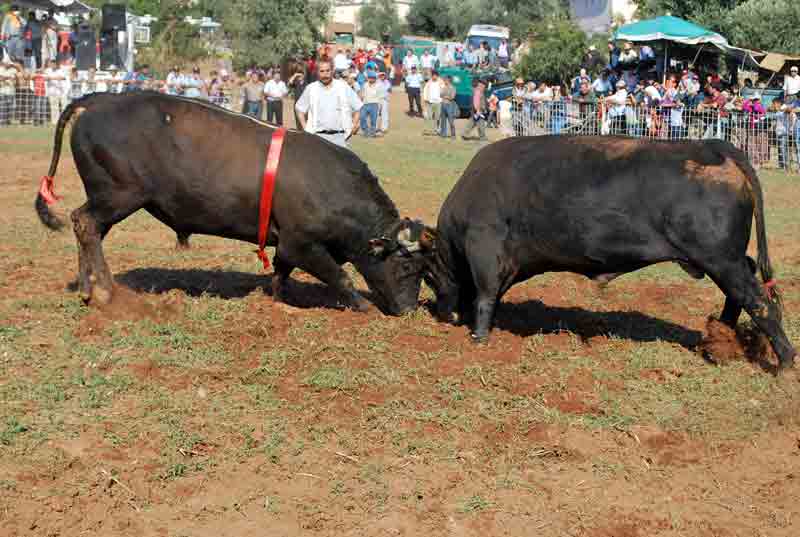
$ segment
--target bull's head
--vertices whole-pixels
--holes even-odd
[[[414,310],[417,306],[421,281],[426,264],[426,254],[432,252],[435,244],[435,231],[418,221],[404,219],[387,235],[371,239],[368,244],[370,260],[361,271],[376,299],[378,306],[386,313],[397,315]]]

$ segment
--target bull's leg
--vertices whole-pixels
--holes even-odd
[[[366,312],[369,308],[369,303],[356,289],[348,275],[323,246],[319,244],[292,244],[286,237],[282,237],[280,246],[281,256],[286,264],[302,269],[339,292],[341,296],[345,297],[348,306],[358,311]]]
[[[768,297],[763,285],[759,283],[752,271],[751,264],[744,258],[736,261],[728,261],[714,265],[714,271],[708,271],[711,276],[725,294],[726,298],[741,306],[751,317],[756,326],[767,336],[774,351],[779,359],[781,369],[789,367],[793,364],[796,352],[786,336],[780,321],[779,306]]]
[[[291,273],[295,268],[292,264],[287,262],[284,258],[280,256],[280,247],[273,261],[274,270],[274,274],[272,282],[273,299],[280,302],[285,302],[285,297],[286,285]]]
[[[79,269],[78,276],[78,288],[79,294],[84,302],[89,302],[91,292],[90,275],[90,267],[87,250],[81,227],[79,225],[82,213],[87,210],[89,204],[86,204],[72,212],[71,217],[77,241],[78,249],[78,265]]]
[[[176,249],[181,250],[186,250],[190,249],[190,245],[189,241],[190,233],[180,232],[176,232],[177,240]]]
[[[742,307],[740,304],[733,300],[731,296],[727,295],[722,313],[720,317],[720,321],[730,327],[735,328],[742,311]],[[753,275],[755,276],[757,272],[757,267],[755,262],[752,258],[747,257],[748,264]]]
[[[500,277],[499,256],[491,254],[481,257],[472,257],[471,262],[472,277],[475,287],[473,329],[470,335],[474,342],[484,342],[488,341],[500,292],[501,284]]]
[[[96,216],[92,213],[89,203],[85,205],[72,213],[72,219],[75,232],[79,245],[79,259],[83,257],[83,262],[79,261],[79,267],[81,271],[81,276],[86,275],[87,281],[78,283],[81,287],[81,294],[87,302],[96,302],[102,304],[108,304],[112,297],[113,283],[110,271],[103,254],[102,247],[102,238],[108,230],[98,222]]]

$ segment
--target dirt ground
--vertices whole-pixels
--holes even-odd
[[[468,341],[466,328],[438,324],[430,313],[432,294],[424,289],[419,311],[401,318],[343,310],[334,293],[305,274],[295,272],[289,295],[291,305],[275,304],[269,295],[270,275],[261,273],[252,246],[210,237],[193,237],[191,251],[174,250],[175,235],[146,214],[137,214],[113,229],[104,248],[118,286],[115,303],[105,308],[86,308],[72,288],[77,263],[73,234],[44,231],[33,212],[33,198],[50,159],[50,133],[17,128],[0,132],[3,168],[0,172],[0,476],[0,536],[421,536],[526,535],[603,537],[700,536],[790,536],[800,534],[800,384],[796,370],[777,378],[771,371],[774,361],[744,317],[737,331],[726,330],[708,317],[720,314],[724,298],[711,281],[693,281],[675,266],[659,266],[625,277],[604,288],[575,275],[548,274],[512,289],[500,309],[491,344],[476,347]],[[394,102],[393,130],[383,140],[356,140],[355,149],[368,162],[403,213],[435,222],[436,210],[478,146],[422,137],[422,122],[402,116],[402,94]],[[764,172],[770,246],[785,301],[784,327],[795,345],[800,344],[800,254],[797,177]],[[83,204],[83,190],[68,150],[64,149],[57,185],[63,212]]]

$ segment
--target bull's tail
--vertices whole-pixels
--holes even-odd
[[[89,105],[89,101],[94,99],[100,94],[93,94],[71,102],[63,111],[58,121],[55,132],[53,153],[48,174],[41,179],[40,187],[35,202],[35,208],[41,222],[51,230],[61,230],[65,224],[61,218],[51,211],[51,207],[61,198],[54,193],[54,178],[58,166],[62,145],[63,135],[67,125],[77,111],[84,109]]]
[[[763,280],[767,296],[778,306],[779,319],[782,315],[782,300],[774,276],[768,250],[764,209],[763,193],[759,179],[755,170],[743,152],[736,150],[730,156],[746,176],[748,180],[754,205],[754,215],[756,227],[757,251],[757,266]]]

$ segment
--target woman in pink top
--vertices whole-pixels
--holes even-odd
[[[744,101],[742,109],[747,115],[747,124],[746,151],[754,167],[757,167],[768,160],[768,151],[766,131],[763,120],[766,111],[761,101],[761,95],[757,92],[752,98]]]

